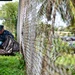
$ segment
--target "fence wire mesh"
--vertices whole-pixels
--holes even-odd
[[[23,12],[22,29],[22,41],[23,53],[25,56],[26,66],[27,70],[27,74],[30,75],[71,75],[75,74],[74,71],[74,65],[75,65],[73,60],[75,59],[75,58],[72,60],[73,57],[75,57],[74,54],[74,48],[70,47],[67,42],[65,37],[63,36],[68,35],[73,35],[67,30],[66,26],[63,27],[64,24],[61,19],[60,18],[60,22],[59,20],[60,16],[57,10],[58,5],[55,0],[24,0],[24,4],[23,11],[20,12]],[[60,8],[64,7],[64,3],[63,0],[61,0],[60,1],[61,3],[59,5]],[[68,12],[67,16],[66,20],[67,20],[66,22],[70,21],[70,18],[67,18],[70,16]],[[65,14],[65,11],[66,9],[63,10]],[[58,15],[59,17],[56,16]],[[70,62],[73,61],[72,63]],[[60,0],[58,0],[56,0],[58,1]],[[63,25],[61,24],[63,23]],[[71,40],[70,42],[72,42]],[[64,0],[65,1],[67,0]]]

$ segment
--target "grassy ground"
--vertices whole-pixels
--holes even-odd
[[[15,56],[0,56],[0,75],[26,75],[25,73],[25,69],[24,71],[25,68],[25,65],[23,60],[21,58],[22,56],[18,54]]]

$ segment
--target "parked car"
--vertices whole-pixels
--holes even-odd
[[[63,36],[65,37],[61,37],[62,40],[67,41],[75,41],[75,37]]]
[[[61,38],[64,42],[65,40],[69,45],[70,46],[73,48],[75,48],[75,37],[70,36],[72,37],[65,36]]]

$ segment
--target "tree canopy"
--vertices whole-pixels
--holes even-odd
[[[4,4],[1,8],[2,13],[1,14],[1,15],[3,19],[3,23],[6,29],[7,29],[14,34],[15,38],[16,36],[16,29],[17,23],[18,9],[18,2],[11,2]]]

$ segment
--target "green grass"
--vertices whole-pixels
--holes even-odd
[[[21,58],[22,56],[18,54],[19,55],[13,56],[0,56],[0,75],[26,75],[25,72],[25,65],[23,59]]]

